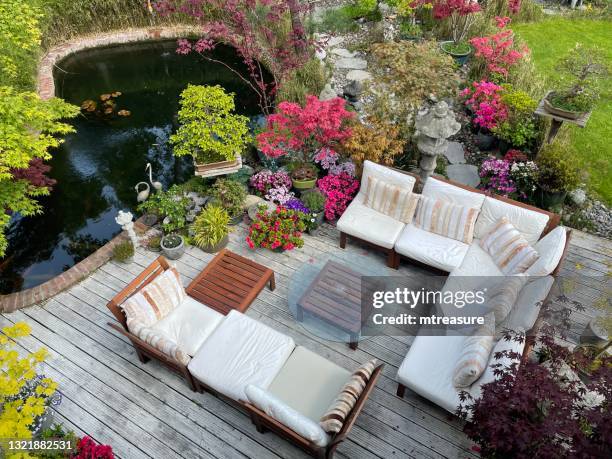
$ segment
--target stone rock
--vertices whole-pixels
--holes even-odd
[[[343,95],[353,102],[358,100],[363,91],[363,83],[354,80],[344,86],[343,91]]]
[[[327,53],[325,50],[321,49],[317,49],[315,52],[315,53],[316,58],[322,61],[327,57]]]
[[[346,69],[365,70],[367,67],[367,61],[363,59],[359,58],[340,58],[334,64],[337,69]]]
[[[318,98],[322,101],[333,99],[337,97],[337,93],[332,89],[331,84],[327,83],[321,92]]]
[[[585,190],[579,188],[572,191],[568,194],[568,197],[572,203],[580,207],[584,205],[586,201],[587,196]]]
[[[258,196],[254,195],[247,195],[243,205],[243,209],[247,209],[252,206],[264,201],[264,199]]]
[[[347,73],[346,78],[349,81],[358,81],[360,82],[368,80],[372,78],[372,74],[364,70],[352,70]]]
[[[464,164],[466,163],[463,144],[456,142],[451,141],[448,145],[448,148],[444,155],[448,160],[450,164]]]
[[[459,164],[452,164],[447,166],[447,170],[448,178],[450,179],[469,186],[474,187],[478,186],[480,182],[480,178],[478,174],[478,169],[475,165]]]
[[[347,58],[353,58],[355,57],[355,53],[348,50],[344,48],[336,48],[332,50],[332,54],[333,54],[340,57]]]

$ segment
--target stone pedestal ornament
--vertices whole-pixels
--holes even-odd
[[[137,248],[139,244],[138,238],[134,230],[133,214],[130,212],[124,212],[121,209],[115,219],[116,223],[124,230],[126,231],[131,241],[134,248]]]
[[[436,160],[438,156],[443,154],[447,151],[448,145],[448,138],[455,134],[460,130],[461,126],[456,120],[453,112],[445,101],[437,102],[432,108],[418,114],[415,121],[415,126],[417,133],[417,146],[421,154],[420,167],[420,176],[423,184],[436,168]]]

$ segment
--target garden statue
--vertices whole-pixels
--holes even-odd
[[[162,189],[162,183],[158,181],[153,182],[152,175],[152,168],[151,163],[147,163],[145,169],[146,172],[148,169],[149,175],[149,180],[152,187],[157,191],[161,191]]]
[[[145,201],[149,197],[150,193],[150,186],[145,182],[138,182],[140,183],[136,184],[135,189],[137,193],[137,202],[141,203]],[[141,191],[139,191],[139,189],[142,184],[146,188]]]
[[[130,239],[134,248],[138,247],[138,238],[134,230],[133,214],[130,212],[124,212],[121,209],[115,219],[116,223],[124,230],[127,232]]]
[[[420,167],[421,187],[436,168],[436,160],[438,155],[444,154],[448,147],[448,138],[456,133],[460,130],[461,126],[456,120],[453,112],[448,106],[447,102],[442,101],[437,103],[431,108],[424,112],[419,112],[416,118],[415,125],[418,141],[417,146],[421,154]]]

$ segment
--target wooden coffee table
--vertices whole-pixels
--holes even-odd
[[[309,313],[325,321],[349,334],[350,338],[349,345],[351,349],[357,349],[362,326],[371,310],[362,311],[361,296],[361,274],[340,263],[333,261],[328,261],[324,266],[297,303],[297,320],[301,322],[304,320],[304,312]]]
[[[226,249],[222,249],[201,273],[196,276],[186,289],[186,293],[200,302],[225,315],[234,309],[244,313],[267,283],[271,291],[275,289],[274,271]]]

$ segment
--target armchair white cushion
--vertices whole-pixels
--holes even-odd
[[[524,286],[519,295],[514,306],[505,321],[498,327],[500,331],[507,330],[530,330],[534,325],[540,312],[543,303],[551,289],[555,279],[551,276],[544,276],[546,277],[533,278]]]
[[[395,244],[395,251],[400,254],[450,273],[461,264],[470,246],[460,241],[436,234],[416,227],[411,224],[405,226]]]
[[[166,316],[151,327],[153,329],[163,334],[175,342],[190,356],[194,356],[201,345],[221,322],[224,316],[220,313],[204,305],[188,295],[187,295],[180,305]]]
[[[367,187],[366,186],[368,177],[373,177],[383,181],[385,183],[399,187],[408,191],[412,191],[416,182],[415,177],[376,163],[366,160],[364,164],[360,190],[355,199],[363,204]]]
[[[295,347],[293,339],[233,309],[204,342],[189,364],[188,369],[195,378],[222,394],[234,400],[246,400],[245,387],[251,383],[266,390],[283,366]]]
[[[463,276],[467,277],[476,276],[503,276],[503,274],[491,257],[480,245],[480,240],[474,240],[467,250],[465,255],[462,261],[457,268],[450,272],[450,276]]]
[[[393,247],[402,230],[407,225],[386,215],[370,208],[355,200],[348,207],[337,223],[337,227],[339,231],[382,247],[389,249]]]
[[[485,194],[473,192],[437,179],[433,177],[429,177],[426,181],[422,191],[422,195],[433,198],[445,200],[460,206],[480,209],[485,199]]]
[[[533,247],[539,254],[539,259],[525,272],[531,276],[546,276],[552,273],[559,263],[564,252],[567,236],[566,228],[559,226],[550,232],[536,243]]]
[[[538,241],[549,220],[549,216],[540,212],[515,205],[487,196],[485,199],[475,226],[475,238],[481,239],[488,234],[501,218],[507,217],[509,221],[525,238],[532,246]]]

